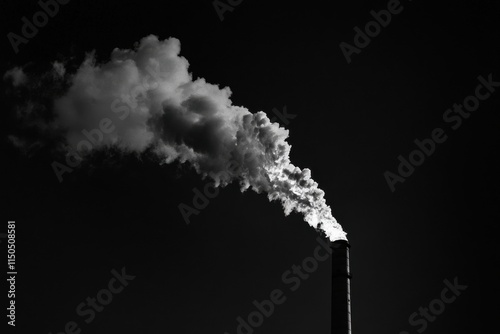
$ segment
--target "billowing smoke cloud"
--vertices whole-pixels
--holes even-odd
[[[68,152],[65,161],[53,163],[53,167],[59,179],[93,151],[111,148],[140,153],[150,149],[165,163],[180,162],[189,162],[201,176],[213,179],[217,186],[224,186],[234,181],[240,182],[242,191],[250,188],[258,193],[266,193],[269,199],[281,201],[286,215],[294,211],[302,213],[306,221],[313,227],[324,232],[331,240],[346,239],[345,234],[334,218],[324,198],[324,193],[312,178],[310,169],[301,169],[291,164],[289,156],[291,147],[286,141],[289,131],[270,121],[264,112],[251,113],[245,108],[232,105],[230,89],[207,83],[203,78],[194,79],[188,71],[188,61],[180,55],[180,41],[174,38],[161,41],[156,36],[149,36],[142,39],[133,50],[115,49],[107,63],[98,63],[93,54],[89,54],[73,75],[62,63],[53,63],[53,70],[42,79],[27,76],[19,69],[9,72],[16,87],[23,86],[27,89],[41,89],[50,82],[52,93],[57,86],[62,92],[55,97],[53,92],[48,105],[46,92],[44,103],[32,99],[17,110],[25,126],[35,130],[38,135],[29,139],[11,135],[11,141],[17,146],[26,148],[42,145],[47,138],[55,140]]]

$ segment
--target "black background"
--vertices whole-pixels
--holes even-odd
[[[480,75],[499,81],[499,5],[497,1],[403,1],[403,11],[348,64],[338,46],[342,41],[352,44],[355,26],[363,27],[371,19],[370,10],[386,9],[387,1],[313,2],[244,1],[220,21],[210,1],[80,1],[72,0],[15,55],[6,36],[2,45],[2,73],[14,66],[43,67],[58,59],[82,56],[95,48],[98,60],[106,60],[114,47],[129,48],[147,34],[179,38],[193,75],[232,89],[232,103],[271,115],[274,108],[298,115],[288,126],[294,164],[311,169],[351,243],[353,333],[382,333],[417,332],[408,322],[408,316],[440,295],[444,278],[468,285],[467,290],[426,328],[426,333],[478,333],[497,325],[497,305],[499,194],[497,155],[499,151],[499,91],[495,92],[454,132],[442,119],[444,111],[473,93]],[[8,219],[17,221],[17,332],[60,332],[71,319],[81,324],[82,333],[236,333],[236,316],[246,317],[254,308],[251,301],[266,299],[275,287],[286,291],[287,300],[254,333],[329,333],[330,266],[324,262],[296,292],[290,292],[280,279],[283,272],[312,254],[318,234],[295,213],[285,218],[278,203],[269,203],[265,196],[249,192],[241,194],[237,186],[228,186],[187,226],[178,211],[179,203],[191,204],[193,188],[206,184],[186,166],[160,166],[146,159],[96,157],[92,164],[73,173],[59,184],[50,166],[52,158],[42,154],[28,159],[9,145],[6,137],[16,127],[8,94],[4,94],[2,131],[6,157],[3,161],[4,225]],[[448,139],[392,193],[383,176],[385,170],[396,172],[399,154],[406,157],[415,147],[413,140],[427,138],[435,127],[445,128]],[[74,313],[77,305],[107,286],[112,269],[124,268],[136,277],[88,326]],[[36,2],[5,0],[1,4],[3,32],[20,32],[22,16],[31,17],[39,8]]]

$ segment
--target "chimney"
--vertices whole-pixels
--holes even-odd
[[[351,316],[350,293],[350,281],[351,279],[349,263],[349,250],[350,246],[348,242],[344,240],[339,240],[329,243],[332,250],[332,288],[331,311],[331,334],[351,334]]]

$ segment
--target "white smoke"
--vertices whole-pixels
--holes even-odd
[[[22,114],[28,124],[37,128],[42,136],[56,133],[60,134],[65,147],[71,147],[83,158],[95,149],[118,148],[127,152],[142,152],[147,149],[151,150],[166,163],[178,162],[188,162],[204,177],[211,177],[218,186],[224,186],[236,180],[240,183],[242,191],[250,188],[258,193],[266,193],[271,201],[278,200],[282,203],[286,216],[293,211],[302,213],[306,221],[313,227],[324,232],[330,240],[346,239],[346,235],[333,216],[324,198],[324,193],[312,179],[310,170],[297,168],[290,161],[289,155],[291,147],[286,141],[289,131],[270,121],[264,112],[252,113],[245,108],[232,105],[230,89],[207,83],[203,78],[193,79],[188,70],[188,61],[180,55],[180,41],[174,38],[161,41],[155,36],[149,36],[142,39],[133,50],[114,49],[108,62],[99,64],[91,53],[73,75],[60,63],[54,63],[51,79],[64,81],[65,92],[53,100],[51,108],[52,117],[39,118],[33,110],[37,109],[36,102],[29,102],[18,113]],[[18,73],[15,83],[19,86],[27,80]],[[95,129],[108,129],[102,137],[95,134]],[[11,137],[13,141],[22,142],[21,138]]]
[[[16,87],[21,85],[25,83],[27,79],[25,74],[22,69],[23,68],[15,67],[8,71],[4,74],[4,80],[9,79],[11,80],[13,86]]]

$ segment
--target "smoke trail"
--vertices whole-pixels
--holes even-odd
[[[279,200],[282,204],[286,215],[293,211],[302,213],[306,221],[313,227],[324,232],[331,240],[346,239],[345,234],[334,218],[324,198],[324,193],[312,179],[310,170],[297,168],[290,161],[289,155],[291,147],[286,141],[289,131],[271,122],[264,112],[251,113],[245,108],[232,105],[230,89],[207,83],[203,78],[193,79],[188,70],[188,61],[179,55],[181,42],[174,38],[161,41],[155,36],[149,36],[142,39],[133,50],[115,49],[107,63],[98,63],[93,54],[89,54],[74,74],[69,74],[63,64],[55,63],[52,71],[41,78],[36,79],[25,76],[19,69],[7,73],[16,84],[15,89],[25,89],[38,92],[30,96],[42,96],[45,102],[32,98],[16,111],[23,120],[23,125],[37,135],[29,139],[18,136],[10,136],[12,143],[23,148],[42,146],[49,140],[56,140],[61,147],[70,148],[67,158],[71,155],[83,159],[97,149],[118,148],[126,152],[143,152],[147,149],[153,151],[164,163],[189,162],[201,176],[213,178],[217,186],[224,186],[234,181],[239,181],[242,191],[250,188],[258,193],[266,193],[270,201]],[[44,90],[48,82],[50,87],[49,91]],[[54,94],[54,89],[60,90],[59,94]]]

